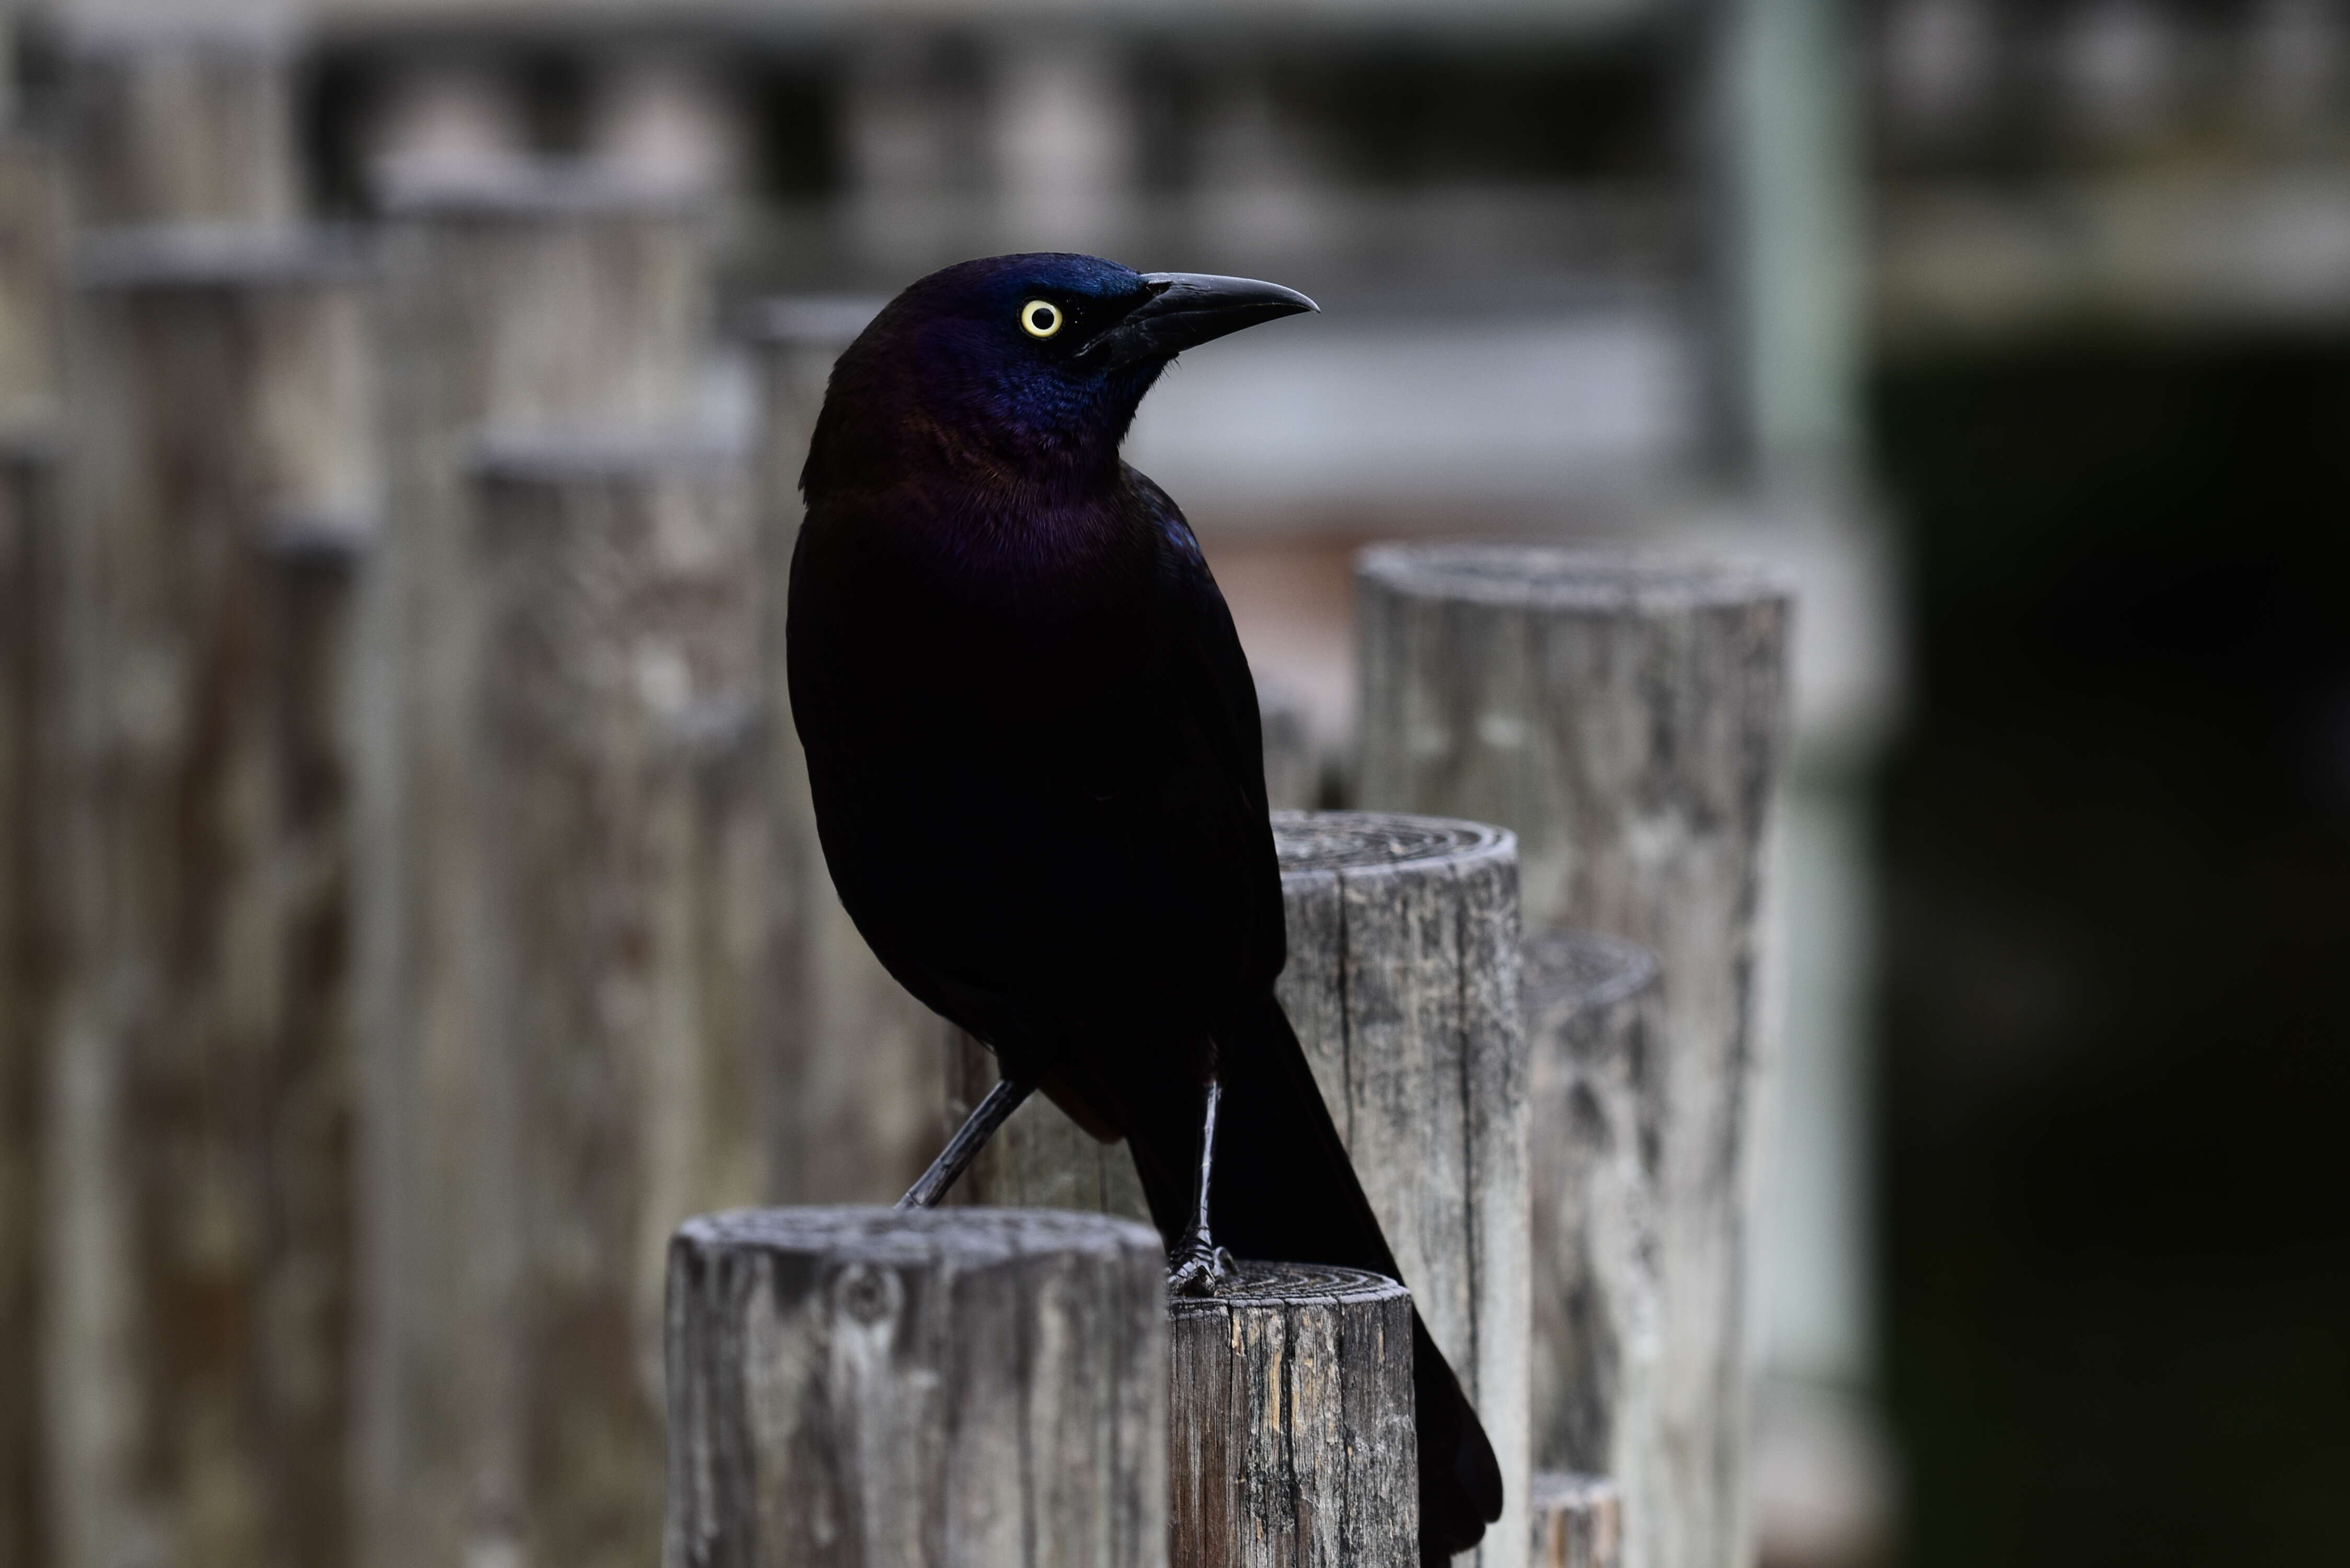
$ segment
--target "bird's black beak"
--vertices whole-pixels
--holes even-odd
[[[1274,284],[1235,277],[1175,273],[1143,274],[1143,280],[1153,291],[1149,297],[1087,346],[1080,357],[1114,369],[1147,359],[1169,359],[1184,350],[1264,321],[1319,310],[1316,305],[1302,293]]]

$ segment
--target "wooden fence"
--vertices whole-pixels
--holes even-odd
[[[745,445],[703,428],[712,227],[676,189],[526,163],[390,183],[373,232],[336,236],[296,222],[283,39],[91,34],[68,53],[68,144],[0,146],[0,1568],[262,1564],[993,1563],[1407,1564],[1416,1557],[1405,1302],[1414,1299],[1494,1438],[1510,1500],[1480,1564],[1736,1568],[1743,1548],[1743,1291],[1760,845],[1780,732],[1788,596],[1773,577],[1720,566],[1455,548],[1374,554],[1363,564],[1364,814],[1276,814],[1292,957],[1280,991],[1410,1285],[1267,1262],[1211,1303],[1167,1305],[1129,1162],[1032,1101],[972,1174],[964,1206],[929,1216],[807,1207],[891,1197],[993,1076],[987,1057],[913,1004],[862,948],[824,876],[781,682],[780,598],[798,512],[791,484],[830,359],[868,306],[768,307],[738,339],[760,393]],[[1312,805],[1322,774],[1296,711],[1267,698],[1268,768],[1287,805]]]

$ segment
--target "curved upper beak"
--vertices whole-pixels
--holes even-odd
[[[1148,358],[1170,358],[1186,349],[1257,324],[1287,316],[1318,311],[1318,306],[1302,293],[1271,283],[1236,277],[1176,273],[1143,274],[1154,294],[1117,324],[1102,333],[1082,351],[1085,358],[1102,356],[1111,369]]]

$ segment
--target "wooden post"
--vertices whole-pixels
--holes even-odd
[[[1541,932],[1528,940],[1523,987],[1529,1049],[1533,1247],[1532,1433],[1535,1469],[1604,1476],[1635,1493],[1646,1459],[1638,1437],[1652,1428],[1659,1337],[1655,1210],[1665,1106],[1657,1038],[1657,965],[1645,950],[1617,939],[1571,932]]]
[[[654,1314],[660,1236],[701,1198],[682,1170],[734,1145],[681,1154],[705,1127],[688,1112],[691,1085],[644,1074],[705,1070],[642,1054],[683,1026],[664,1014],[672,946],[695,926],[670,857],[709,849],[676,815],[748,675],[699,639],[748,636],[748,522],[708,470],[681,474],[661,459],[687,442],[704,317],[704,223],[691,204],[606,182],[510,167],[452,187],[409,178],[388,191],[382,297],[390,534],[365,606],[356,966],[365,1093],[359,1440],[360,1561],[379,1568],[545,1549],[577,1562],[643,1561],[657,1530]],[[532,1424],[565,1407],[532,1395],[580,1356],[597,1357],[598,1395],[557,1425]],[[496,659],[549,658],[540,636],[566,638],[578,666],[512,684]],[[581,839],[569,879],[543,859],[545,832],[580,831],[596,812],[610,831]],[[618,470],[524,468],[532,441],[546,454],[610,447]],[[563,807],[541,821],[498,820],[536,789]],[[597,989],[588,945],[617,932],[610,985]],[[598,628],[571,621],[599,594],[620,618]],[[582,1026],[567,1042],[548,1033],[566,1009]],[[603,904],[566,902],[589,886]]]
[[[25,1568],[47,1559],[40,1463],[41,1199],[42,1043],[49,969],[41,939],[48,896],[36,803],[47,797],[55,704],[40,699],[53,685],[57,530],[57,415],[60,395],[61,207],[55,160],[47,150],[19,135],[0,135],[0,1568]]]
[[[1399,1283],[1374,1274],[1308,1265],[1246,1262],[1210,1298],[1173,1297],[1168,1302],[1170,1380],[1170,1560],[1177,1564],[1230,1564],[1232,1568],[1415,1568],[1419,1562],[1418,1470],[1412,1423],[1410,1296]]]
[[[1358,562],[1366,803],[1401,809],[1456,812],[1506,825],[1521,835],[1528,924],[1603,930],[1648,947],[1660,963],[1662,1125],[1657,1206],[1660,1345],[1648,1474],[1626,1503],[1636,1562],[1659,1568],[1727,1568],[1742,1553],[1748,1369],[1743,1330],[1752,1154],[1749,1110],[1758,1094],[1757,919],[1763,833],[1785,722],[1791,588],[1773,572],[1728,565],[1535,546],[1379,547]]]
[[[679,1220],[714,1200],[755,1197],[757,1115],[745,1041],[712,1028],[701,874],[707,857],[696,772],[712,713],[739,708],[753,672],[754,619],[747,501],[736,464],[720,452],[636,446],[619,436],[493,444],[479,459],[474,563],[484,607],[468,833],[483,895],[476,1010],[465,1022],[485,1091],[472,1167],[452,1178],[479,1211],[473,1336],[444,1371],[482,1380],[459,1393],[481,1425],[477,1480],[498,1487],[533,1545],[565,1563],[643,1562],[656,1548],[660,1506],[661,1246]]]
[[[109,19],[69,23],[67,36],[76,222],[86,228],[185,223],[280,226],[293,223],[299,206],[292,88],[295,41],[287,19],[258,14],[203,16],[177,6],[180,16],[125,9]]]
[[[1621,1568],[1625,1561],[1619,1487],[1608,1477],[1555,1471],[1537,1471],[1533,1480],[1530,1502],[1533,1521],[1532,1568]]]
[[[1525,1062],[1519,1002],[1520,961],[1516,849],[1509,833],[1471,823],[1362,813],[1274,814],[1291,952],[1277,989],[1420,1312],[1480,1414],[1502,1466],[1506,1510],[1476,1553],[1481,1563],[1515,1568],[1526,1552],[1528,1287]]]
[[[763,401],[759,462],[765,612],[764,677],[771,857],[766,1036],[777,1079],[769,1143],[775,1164],[771,1196],[790,1202],[889,1201],[903,1192],[938,1150],[950,1029],[889,976],[841,908],[817,841],[805,763],[790,713],[785,659],[784,620],[790,562],[803,514],[796,484],[833,362],[877,307],[860,300],[787,299],[768,302],[753,315],[748,334],[760,365]]]
[[[55,1562],[95,1565],[152,1549],[191,1564],[320,1563],[344,1554],[352,1096],[344,1021],[348,888],[344,680],[353,573],[376,525],[374,408],[361,280],[296,232],[142,230],[89,248],[75,306],[57,652],[59,793],[43,830],[54,857],[57,996],[46,1033],[43,1168],[46,1426]]]
[[[1168,1563],[1166,1322],[1162,1248],[1148,1229],[1102,1217],[1027,1210],[800,1209],[740,1211],[696,1218],[671,1243],[668,1315],[670,1479],[667,1568],[779,1568],[816,1563],[923,1563],[943,1568],[1163,1567]]]

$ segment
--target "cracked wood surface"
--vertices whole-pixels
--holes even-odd
[[[671,1245],[668,1306],[670,1504],[663,1560],[671,1568],[1164,1568],[1168,1562],[1167,1334],[1163,1254],[1154,1231],[1108,1217],[1035,1210],[781,1209],[705,1215],[682,1226]]]

